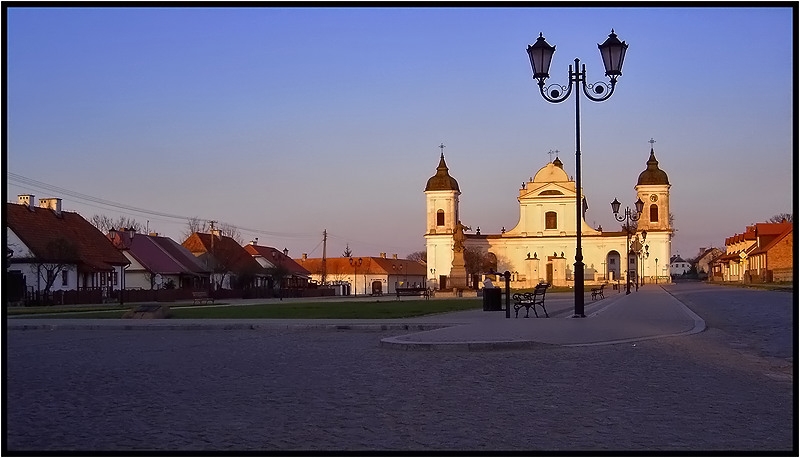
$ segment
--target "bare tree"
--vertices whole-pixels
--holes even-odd
[[[476,274],[480,274],[488,272],[494,268],[492,256],[490,256],[488,252],[476,247],[464,247],[464,253],[465,269],[469,275]]]
[[[208,227],[208,224],[206,220],[203,220],[197,217],[192,217],[187,220],[187,224],[186,229],[183,233],[184,239],[188,239],[192,234],[206,232]]]
[[[787,222],[793,222],[793,215],[790,213],[780,213],[776,215],[775,215],[766,221],[769,223],[779,223],[784,222],[784,220]]]
[[[35,265],[40,276],[45,284],[44,290],[45,294],[49,293],[56,279],[61,272],[72,270],[78,259],[78,251],[74,244],[63,238],[58,238],[51,241],[46,244],[44,253],[38,258],[31,254],[32,258],[36,259]]]
[[[424,251],[418,251],[411,253],[407,255],[406,259],[419,262],[426,263],[427,261],[427,251],[422,250]]]
[[[115,220],[105,215],[98,215],[96,214],[88,221],[94,226],[103,233],[107,233],[110,229],[120,229],[124,228],[136,232],[142,232],[144,229],[144,225],[134,219],[128,217],[122,216],[119,217]]]
[[[236,226],[226,223],[220,223],[219,230],[221,235],[229,237],[236,241],[240,245],[244,245],[244,240],[239,230]]]

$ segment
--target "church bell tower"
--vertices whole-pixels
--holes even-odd
[[[454,257],[454,237],[459,221],[459,200],[460,192],[458,182],[450,174],[442,151],[436,174],[428,180],[425,188],[426,204],[426,229],[425,233],[429,286],[443,288],[448,287],[448,278],[450,274]],[[443,143],[440,148],[444,148]]]
[[[655,141],[651,139],[651,149],[647,167],[639,176],[635,189],[638,197],[645,203],[643,213],[639,219],[637,229],[641,231],[672,231],[669,220],[669,192],[670,186],[667,174],[659,168],[652,145]]]

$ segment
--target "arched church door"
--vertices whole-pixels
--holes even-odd
[[[616,250],[612,250],[607,254],[606,259],[606,277],[610,281],[617,281],[621,278],[620,274],[621,270],[621,259],[620,254]]]

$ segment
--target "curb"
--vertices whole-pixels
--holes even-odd
[[[7,325],[7,331],[24,331],[45,330],[49,331],[64,330],[94,330],[125,331],[173,331],[177,330],[194,331],[219,330],[272,330],[277,329],[300,330],[323,330],[384,331],[391,330],[414,331],[426,331],[439,329],[452,326],[451,324],[300,324],[296,323],[286,324],[273,323],[255,324],[251,323],[189,324],[153,324],[149,323],[137,324],[89,324],[85,323],[51,324],[43,323],[37,324]]]
[[[446,343],[442,342],[424,342],[402,341],[392,338],[386,338],[380,340],[380,347],[397,350],[414,351],[495,351],[520,350],[530,350],[548,348],[555,346],[555,345],[528,340],[504,341],[483,341],[461,342]]]

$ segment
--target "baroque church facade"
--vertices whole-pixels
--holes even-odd
[[[494,272],[511,271],[511,286],[515,288],[531,288],[543,280],[555,286],[572,286],[576,247],[577,192],[575,181],[570,180],[558,158],[541,168],[530,181],[521,185],[517,199],[519,203],[519,221],[515,227],[499,234],[482,234],[478,227],[474,233],[465,233],[459,214],[459,183],[450,174],[442,153],[436,172],[426,183],[426,245],[429,286],[440,289],[449,289],[453,285],[464,284],[464,279],[451,279],[456,238],[466,251],[478,252],[488,259]],[[624,283],[628,278],[647,282],[668,281],[673,230],[669,216],[669,182],[667,174],[659,168],[652,145],[650,156],[634,187],[637,198],[644,202],[642,213],[631,228],[630,241],[637,253],[630,253],[630,270],[625,259],[627,235],[621,224],[618,231],[607,231],[590,227],[585,221],[585,204],[580,221],[585,284]],[[465,282],[476,289],[481,276],[474,273]],[[581,192],[581,200],[585,203],[586,197]],[[619,214],[624,215],[624,206]]]

